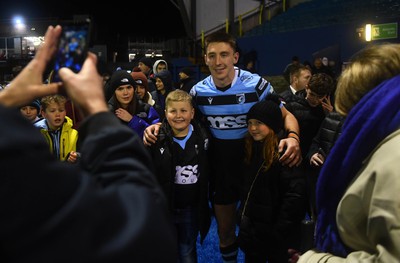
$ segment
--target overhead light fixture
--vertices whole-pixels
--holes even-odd
[[[365,31],[365,39],[367,42],[371,41],[372,37],[372,25],[370,24],[366,24]]]

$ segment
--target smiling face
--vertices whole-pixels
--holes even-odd
[[[207,52],[205,55],[205,62],[209,69],[214,81],[216,86],[220,87],[224,87],[232,83],[235,73],[234,65],[238,62],[239,55],[228,43],[222,42],[211,42],[207,47]]]
[[[190,123],[194,116],[194,109],[191,104],[187,101],[171,101],[166,107],[165,116],[175,135],[173,136],[182,137],[187,135]]]
[[[158,91],[159,91],[163,94],[164,94],[166,90],[165,89],[164,83],[163,82],[160,78],[156,77],[156,80],[155,85]]]

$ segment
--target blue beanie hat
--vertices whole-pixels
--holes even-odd
[[[33,107],[37,109],[38,113],[40,112],[41,104],[39,100],[40,99],[36,99],[31,102],[31,103],[24,105],[21,107],[20,108],[24,107],[25,106],[29,106]]]

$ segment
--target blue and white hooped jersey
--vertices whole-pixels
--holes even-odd
[[[198,108],[202,114],[206,117],[211,133],[215,138],[224,140],[233,139],[239,139],[244,137],[247,131],[246,117],[249,110],[256,102],[263,100],[268,94],[273,92],[273,89],[269,82],[260,76],[235,67],[236,72],[235,77],[230,88],[225,91],[221,91],[216,88],[211,76],[210,76],[199,82],[191,89],[190,93],[194,98]]]

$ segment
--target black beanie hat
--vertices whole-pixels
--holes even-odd
[[[266,100],[260,101],[253,105],[250,109],[247,115],[247,123],[251,119],[255,119],[262,122],[272,129],[276,134],[279,133],[283,126],[282,113],[279,105],[277,102],[267,99]]]
[[[119,70],[115,72],[114,72],[110,79],[110,87],[114,92],[119,86],[131,84],[133,87],[136,87],[136,83],[133,78],[131,74],[124,70]]]
[[[153,62],[152,59],[144,56],[145,57],[143,57],[138,61],[141,62],[150,68],[154,67],[153,66]]]
[[[194,72],[192,68],[190,67],[185,67],[181,69],[180,72],[181,72],[187,75],[187,76],[191,76]]]
[[[41,103],[40,103],[39,99],[36,99],[31,102],[31,103],[24,105],[21,107],[20,108],[24,107],[25,106],[31,106],[37,109],[38,113],[40,112]]]
[[[120,86],[129,84],[136,88],[136,83],[130,73],[129,73],[125,70],[116,70],[112,75],[110,79],[107,83],[105,89],[106,100],[109,100],[113,95],[116,89]]]

